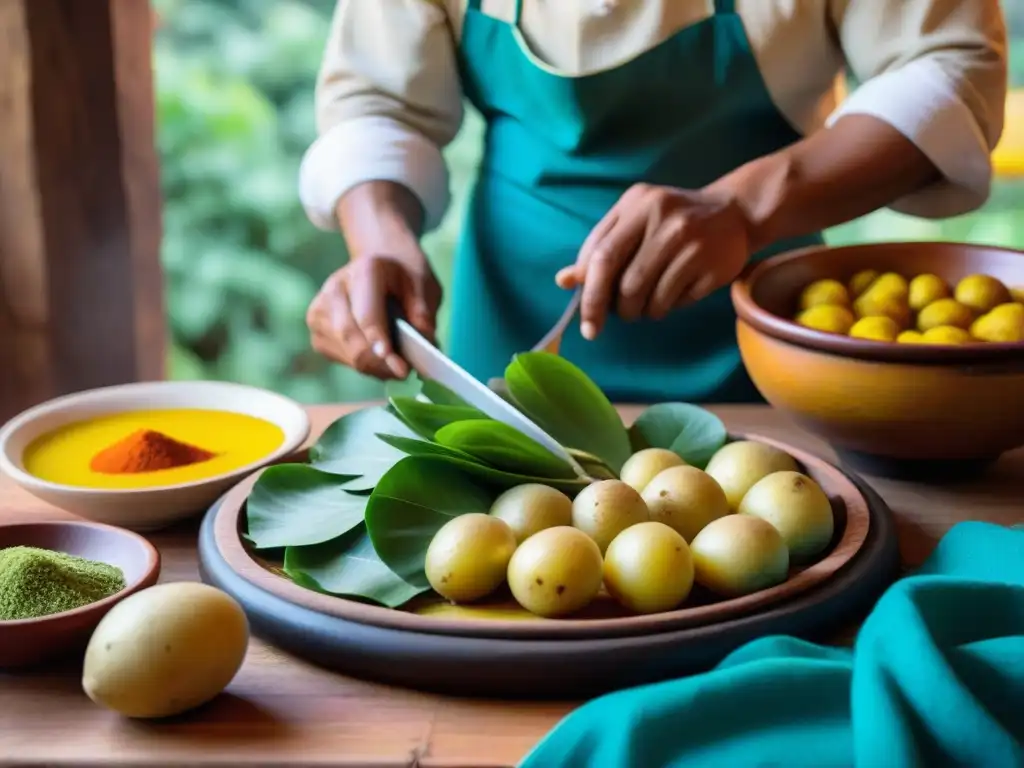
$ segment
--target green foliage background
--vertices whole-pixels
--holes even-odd
[[[309,224],[297,199],[297,172],[302,153],[314,138],[313,87],[335,0],[154,0],[161,22],[155,49],[159,138],[165,206],[163,255],[171,329],[170,374],[172,378],[232,380],[272,389],[305,402],[350,401],[381,397],[382,386],[342,367],[327,364],[310,350],[304,322],[305,309],[320,283],[347,258],[339,235],[319,232]],[[891,239],[942,239],[967,240],[1024,247],[1024,215],[1024,182],[1002,180],[984,211],[944,222],[918,220],[883,211],[829,232],[832,243]],[[456,202],[441,228],[427,237],[425,246],[443,282],[447,284],[465,195],[478,162],[482,125],[473,112],[447,152]],[[1014,82],[1024,86],[1024,3],[1004,4],[1015,40],[1012,50]],[[448,315],[442,310],[441,331],[443,335]]]

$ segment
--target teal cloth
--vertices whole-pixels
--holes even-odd
[[[469,203],[454,267],[449,355],[480,381],[502,375],[511,357],[538,342],[560,316],[571,296],[553,283],[557,270],[574,262],[587,235],[629,187],[638,182],[698,189],[749,161],[776,151],[802,138],[776,108],[762,78],[743,25],[730,0],[716,0],[714,14],[618,66],[577,77],[554,71],[533,53],[518,26],[519,2],[512,20],[487,15],[479,0],[468,0],[458,54],[462,89],[487,123],[483,157]],[[614,402],[755,402],[761,399],[741,363],[735,333],[736,317],[726,288],[660,321],[642,320],[630,324],[612,316],[597,341],[586,342],[574,326],[563,340],[560,353],[583,369]],[[823,241],[816,234],[773,244],[754,258]]]
[[[741,647],[709,673],[611,694],[586,704],[563,720],[522,763],[523,768],[660,768],[664,766],[743,768],[749,766],[903,768],[961,766],[973,768],[1021,768],[1024,764],[1024,528],[1011,529],[984,523],[963,523],[950,530],[921,570],[891,585],[863,625],[852,650],[819,646],[790,637],[770,636]]]

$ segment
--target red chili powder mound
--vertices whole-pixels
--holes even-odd
[[[181,442],[154,430],[140,429],[96,454],[90,462],[90,469],[96,473],[111,474],[142,473],[181,467],[209,460],[217,455],[201,448]]]

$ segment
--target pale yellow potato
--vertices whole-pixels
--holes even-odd
[[[425,562],[425,572],[431,587],[443,597],[455,603],[468,603],[485,597],[493,592],[504,582],[507,568],[517,544],[512,528],[503,520],[483,513],[468,513],[453,518],[438,530],[428,546]]]
[[[609,546],[604,558],[604,583],[609,593],[622,605],[637,613],[646,614],[668,611],[678,607],[688,596],[692,588],[694,576],[693,562],[687,542],[679,533],[663,523],[647,522],[632,526],[618,535]]]
[[[663,470],[671,467],[687,465],[685,461],[677,454],[670,450],[659,448],[648,448],[636,452],[625,462],[620,473],[620,479],[641,494],[650,481]]]
[[[811,478],[799,472],[784,471],[770,474],[754,485],[743,498],[738,510],[740,514],[752,515],[763,519],[770,523],[780,532],[794,562],[807,562],[823,552],[831,541],[834,531],[834,515],[830,501],[820,486]]]
[[[789,553],[782,536],[775,527],[763,519],[750,515],[733,514],[715,520],[703,529],[690,545],[695,571],[695,581],[716,594],[726,597],[736,597],[753,593],[783,583],[788,576]]]
[[[588,486],[577,495],[573,502],[572,519],[573,526],[590,536],[597,544],[602,554],[615,536],[630,526],[650,519],[647,506],[638,492],[629,485],[619,480],[612,479],[595,482]]]
[[[596,597],[601,587],[603,576],[602,556],[597,544],[590,536],[573,527],[563,526],[543,530],[530,537],[518,547],[510,560],[507,573],[507,581],[514,598],[523,608],[539,616],[550,618],[568,615],[584,608]]]
[[[177,715],[207,702],[223,691],[234,677],[243,662],[248,647],[249,627],[243,610],[232,597],[210,586],[193,582],[178,582],[157,585],[130,596],[113,607],[103,618],[92,635],[85,653],[82,680],[83,690],[94,702],[130,718],[157,718]]]
[[[779,471],[798,471],[799,467],[794,459],[782,450],[757,441],[738,441],[724,445],[712,458],[707,466],[706,471],[721,487],[724,491],[731,510],[735,512],[744,495],[758,481],[769,474]]]
[[[676,531],[689,543],[709,522],[730,513],[730,508],[725,493],[717,482],[705,472],[692,466],[670,467],[660,473],[647,485],[642,496],[648,508],[651,520],[664,523]]]
[[[509,489],[501,494],[493,503],[490,510],[491,515],[504,521],[510,526],[518,543],[541,530],[553,527],[570,525],[572,516],[572,501],[568,496],[557,489],[538,483],[527,483]]]

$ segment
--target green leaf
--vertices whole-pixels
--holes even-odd
[[[635,450],[654,447],[672,450],[694,467],[704,468],[710,459],[727,441],[727,430],[722,421],[713,413],[696,405],[684,403],[661,403],[648,408],[638,418],[630,430],[630,436]]]
[[[421,392],[425,396],[432,402],[439,405],[444,405],[470,407],[465,401],[451,390],[443,385],[433,380],[423,380]]]
[[[427,402],[409,397],[394,397],[389,400],[392,407],[408,427],[423,437],[433,440],[437,431],[448,424],[466,420],[487,418],[481,411],[470,406],[461,405],[449,405]],[[380,430],[386,433],[390,430]]]
[[[376,437],[379,432],[415,438],[415,433],[408,429],[402,421],[383,407],[372,407],[353,412],[339,419],[329,426],[318,441],[310,450],[311,465],[324,471],[356,477],[344,485],[347,490],[364,491],[372,489],[381,477],[406,455]]]
[[[381,478],[368,502],[365,517],[366,526],[375,551],[386,565],[403,580],[417,587],[428,587],[424,566],[426,552],[432,538],[443,525],[454,517],[471,512],[487,513],[495,495],[477,483],[454,463],[440,457],[410,456],[402,460]]]
[[[519,408],[565,447],[586,451],[598,457],[617,473],[632,452],[629,437],[618,413],[598,386],[578,368],[560,356],[544,352],[531,352],[516,355],[505,371],[505,380],[511,396]]]
[[[425,587],[413,586],[400,578],[384,564],[376,553],[364,525],[359,525],[340,537],[314,545],[287,547],[284,558],[284,572],[301,586],[334,595],[364,599],[391,608],[399,607],[414,597],[426,591]]]
[[[384,434],[378,434],[378,438],[408,455],[419,456],[440,456],[473,462],[477,460],[472,455],[456,449],[425,440]]]
[[[343,484],[351,478],[325,472],[305,464],[283,464],[269,467],[259,477],[247,501],[247,537],[257,549],[318,544],[340,536],[362,522],[368,497],[351,494],[344,490]]]
[[[530,483],[542,483],[558,489],[573,496],[585,487],[590,481],[573,476],[564,479],[526,475],[502,470],[483,463],[480,459],[451,448],[427,441],[387,435],[378,435],[381,439],[410,455],[443,460],[455,466],[487,487],[502,491],[515,486]]]
[[[438,444],[466,453],[502,470],[541,477],[565,479],[576,476],[573,468],[541,445],[512,427],[499,421],[487,419],[478,419],[450,423],[436,432],[435,439]]]

